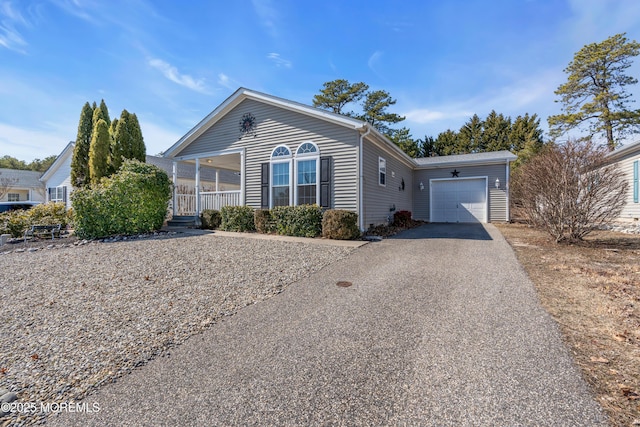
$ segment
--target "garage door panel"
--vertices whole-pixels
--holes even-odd
[[[487,182],[485,178],[472,179],[463,179],[439,180],[431,182],[431,222],[482,222],[486,221],[487,204],[487,192],[486,190]]]

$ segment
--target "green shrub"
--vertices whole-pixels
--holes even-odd
[[[264,209],[257,209],[254,213],[254,221],[257,232],[264,234],[271,234],[276,232],[276,225],[272,217],[270,210]]]
[[[201,218],[201,229],[216,229],[220,227],[221,223],[221,215],[220,211],[211,209],[206,209],[202,211]]]
[[[276,232],[281,235],[305,237],[316,237],[320,235],[322,231],[322,210],[319,206],[315,205],[284,206],[276,207],[271,210],[271,214],[276,226]]]
[[[254,214],[253,208],[249,206],[225,206],[221,208],[221,223],[220,228],[225,231],[234,231],[238,232],[255,231]]]
[[[76,189],[71,196],[74,210],[75,234],[82,238],[97,238],[115,235],[144,233],[162,228],[167,211],[167,204],[171,197],[172,185],[166,173],[158,167],[135,160],[125,160],[117,173],[108,178],[104,178],[99,185],[89,188]]]
[[[398,211],[394,213],[393,222],[392,226],[401,227],[410,227],[411,225],[412,219],[412,215],[410,211],[402,210],[403,211]]]
[[[326,238],[340,240],[353,240],[359,238],[361,234],[358,224],[358,215],[354,212],[343,210],[328,210],[324,212],[322,223],[322,236]]]
[[[13,238],[23,237],[26,229],[31,225],[28,211],[22,210],[15,210],[0,214],[0,234],[11,234]]]
[[[61,224],[62,229],[66,228],[70,221],[70,214],[67,210],[65,204],[60,202],[49,202],[34,206],[34,207],[27,211],[29,215],[31,225],[52,225]]]

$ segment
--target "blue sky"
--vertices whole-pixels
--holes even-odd
[[[352,82],[363,81],[373,89],[386,89],[398,102],[390,111],[407,116],[402,125],[409,127],[414,137],[434,136],[448,129],[458,130],[475,112],[483,118],[493,109],[508,116],[537,113],[545,130],[547,116],[561,112],[553,91],[567,79],[563,71],[580,47],[625,31],[630,39],[640,41],[640,0],[421,0],[357,1],[335,0],[188,0],[0,0],[0,156],[7,154],[27,161],[58,153],[75,137],[82,104],[105,99],[113,119],[125,108],[138,115],[149,155],[165,150],[240,86],[308,104],[326,81],[343,78]],[[640,63],[635,63],[629,73],[639,78]],[[631,91],[637,100],[640,90],[637,85]]]

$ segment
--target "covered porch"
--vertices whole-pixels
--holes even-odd
[[[173,159],[173,175],[174,191],[172,203],[172,209],[173,217],[192,217],[199,218],[203,210],[208,209],[220,210],[223,206],[239,206],[244,205],[245,176],[244,171],[244,149],[177,157]]]

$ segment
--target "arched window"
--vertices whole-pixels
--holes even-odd
[[[319,192],[318,188],[319,182],[318,178],[319,164],[319,151],[317,146],[312,142],[305,142],[300,145],[296,151],[296,182],[295,186],[296,190],[296,205],[311,204],[319,204]]]
[[[272,199],[271,207],[282,206],[287,206],[291,204],[291,159],[292,157],[290,149],[285,145],[279,145],[272,151],[271,158],[271,201]]]

